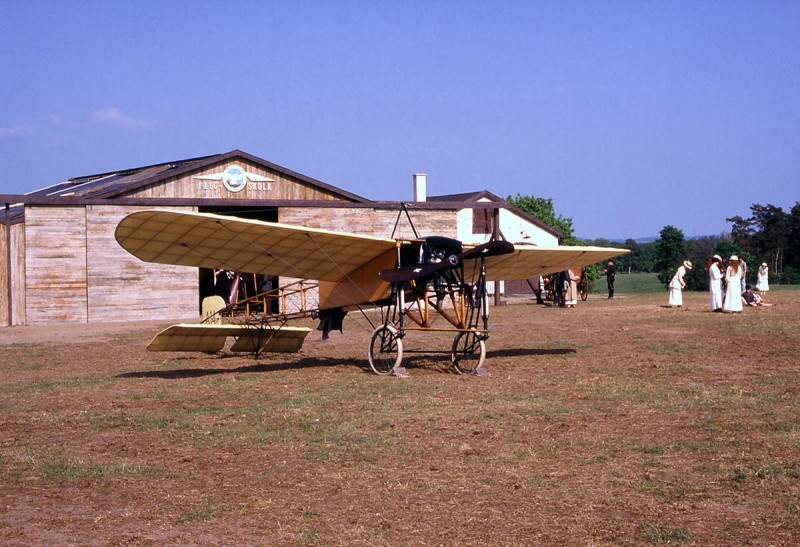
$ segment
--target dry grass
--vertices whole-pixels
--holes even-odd
[[[728,316],[706,312],[706,295],[686,294],[687,309],[662,309],[665,295],[621,297],[612,301],[594,297],[574,310],[551,309],[520,301],[493,310],[493,336],[489,341],[488,378],[462,377],[449,372],[447,355],[430,352],[450,347],[447,338],[411,333],[405,347],[424,351],[408,356],[409,379],[377,377],[366,372],[367,321],[360,317],[347,318],[344,334],[323,343],[314,334],[297,356],[271,356],[259,362],[243,357],[147,353],[143,348],[155,325],[8,329],[0,332],[0,543],[34,545],[61,543],[116,545],[208,544],[331,545],[521,545],[544,544],[599,545],[683,544],[688,545],[792,545],[800,540],[800,292],[783,291],[770,296],[777,305]]]

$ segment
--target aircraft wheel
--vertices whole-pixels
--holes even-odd
[[[471,331],[457,333],[452,348],[451,359],[456,371],[461,374],[475,373],[484,363],[486,355],[486,347],[484,339],[475,332]]]
[[[383,325],[375,329],[371,337],[368,356],[370,366],[375,373],[379,375],[388,375],[392,373],[394,369],[400,365],[403,355],[403,348],[402,341],[396,329],[389,325]]]
[[[582,286],[580,292],[580,296],[582,301],[586,301],[588,297],[588,283]]]

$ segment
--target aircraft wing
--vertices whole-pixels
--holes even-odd
[[[630,251],[626,249],[586,246],[567,246],[545,247],[522,244],[515,244],[513,253],[499,255],[487,257],[486,262],[487,278],[493,280],[520,280],[565,270],[571,267],[580,267],[597,263]]]
[[[346,233],[204,213],[157,210],[144,210],[127,215],[116,228],[115,236],[120,245],[133,255],[146,262],[223,269],[253,273],[329,281],[338,281],[349,276],[373,260],[396,249],[396,243],[394,239]]]

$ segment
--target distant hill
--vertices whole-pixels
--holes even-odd
[[[633,238],[636,242],[641,244],[645,243],[649,243],[659,239],[659,235],[654,237]],[[623,244],[628,238],[610,238],[606,239],[611,243],[616,244]],[[578,239],[583,240],[593,241],[596,239],[602,239],[600,238],[590,238],[588,237],[576,236]]]
[[[632,238],[635,241],[640,244],[652,243],[660,238],[660,236],[652,236],[648,237],[644,237]],[[630,238],[614,238],[607,240],[611,243],[618,244],[624,244],[625,241]],[[687,236],[685,239],[690,240],[698,239],[706,237],[714,237],[712,236],[701,235],[697,236]],[[597,238],[587,238],[579,236],[575,236],[579,239],[586,240],[593,240]]]

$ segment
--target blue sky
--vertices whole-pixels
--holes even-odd
[[[487,189],[502,197],[519,194],[553,198],[556,212],[572,219],[578,236],[614,238],[654,236],[667,224],[681,228],[686,235],[714,235],[730,229],[725,217],[748,216],[751,203],[772,204],[788,210],[800,197],[800,2],[674,1],[346,1],[130,1],[122,2],[0,0],[0,193],[25,193],[71,177],[239,149],[373,200],[411,200],[413,172],[427,172],[430,195]]]

